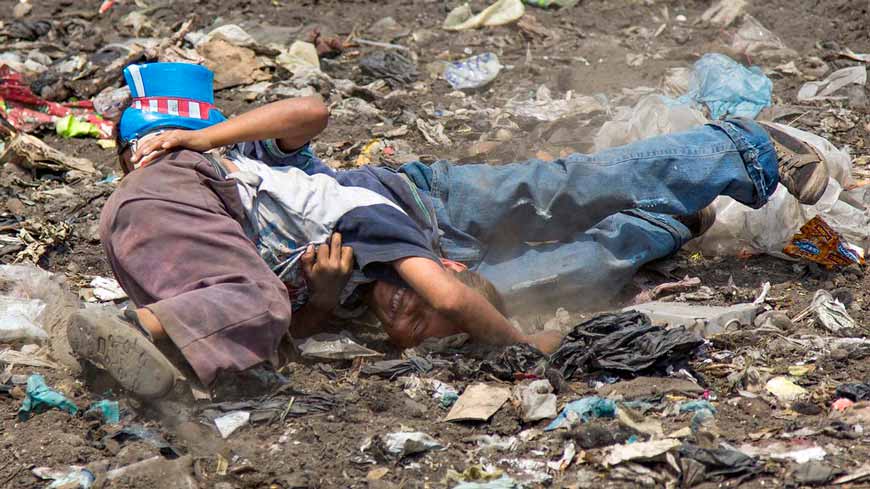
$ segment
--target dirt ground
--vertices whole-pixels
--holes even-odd
[[[509,25],[455,33],[439,29],[447,13],[461,2],[428,0],[198,2],[181,0],[149,12],[158,37],[171,35],[183,20],[194,19],[194,31],[234,22],[253,33],[264,32],[286,45],[317,27],[326,34],[407,45],[416,57],[419,80],[371,101],[382,118],[337,116],[313,147],[331,165],[352,167],[366,144],[413,115],[471,107],[503,107],[509,99],[531,97],[542,84],[558,96],[571,89],[578,95],[603,94],[613,101],[636,87],[660,87],[668,68],[689,67],[705,52],[728,52],[733,29],[712,27],[698,21],[710,1],[584,0],[568,10],[527,7],[524,27]],[[191,456],[193,477],[199,488],[455,487],[447,473],[490,463],[527,487],[677,487],[679,476],[668,461],[658,460],[621,468],[600,465],[603,448],[578,449],[578,457],[564,470],[547,469],[545,463],[559,460],[568,441],[583,431],[539,433],[548,421],[524,423],[510,401],[489,422],[442,422],[448,410],[427,394],[411,400],[398,381],[362,376],[360,362],[294,363],[283,370],[301,403],[317,393],[334,401],[326,410],[243,427],[226,440],[189,405],[147,406],[91,382],[78,370],[13,366],[11,374],[43,373],[47,383],[82,407],[104,397],[121,401],[122,426],[137,424],[155,428],[179,454]],[[711,341],[690,366],[715,408],[717,439],[734,448],[780,442],[792,450],[818,445],[827,453],[825,462],[839,474],[857,473],[870,455],[863,432],[838,428],[842,415],[830,414],[834,388],[845,382],[864,382],[870,370],[865,355],[796,347],[781,335],[750,331]],[[93,139],[63,139],[48,131],[36,133],[46,143],[69,154],[91,159],[102,174],[71,182],[52,172],[26,172],[8,165],[0,168],[0,233],[68,226],[67,235],[45,234],[46,247],[35,264],[63,278],[72,295],[85,294],[92,276],[112,276],[96,233],[100,210],[115,184],[98,181],[119,173],[113,150],[100,149]],[[674,277],[695,276],[712,291],[705,304],[733,304],[755,300],[765,282],[772,283],[766,305],[794,318],[822,287],[843,300],[862,335],[870,314],[865,270],[855,266],[831,272],[812,264],[764,256],[719,257],[683,252],[643,273],[627,296],[670,279],[655,271],[667,269]],[[33,467],[89,466],[97,474],[162,454],[150,443],[105,441],[116,429],[90,417],[53,410],[19,421],[20,387],[7,396],[0,391],[0,488],[42,488],[51,484],[32,475]],[[517,119],[511,128],[496,127],[478,112],[477,116],[442,118],[451,145],[432,145],[416,128],[393,138],[399,155],[495,164],[591,151],[595,133],[609,114],[544,123]],[[770,72],[780,64],[819,56],[832,70],[860,63],[835,55],[844,48],[870,53],[869,3],[856,0],[750,2],[746,11],[783,40],[795,55],[781,61],[748,59]],[[771,74],[775,104],[798,110],[783,121],[825,137],[838,147],[848,146],[854,159],[867,154],[870,109],[865,90],[846,101],[796,102],[797,90],[807,79],[798,74]],[[82,20],[86,33],[54,39],[68,54],[85,53],[134,36],[120,19],[146,3],[122,1],[102,16],[96,15],[101,1],[36,1],[25,20]],[[496,52],[505,67],[490,86],[463,94],[454,92],[444,79],[429,75],[438,61],[450,61],[487,51]],[[368,437],[399,431],[424,431],[447,447],[395,461],[368,463],[360,447]],[[763,390],[742,394],[732,379],[741,372],[765,376],[792,375],[808,392],[806,402],[817,409],[781,405]],[[793,461],[764,459],[758,475],[747,480],[726,476],[700,483],[697,487],[798,487]],[[379,48],[359,44],[322,63],[324,73],[363,85],[374,80],[359,69],[359,59]],[[700,397],[669,393],[646,416],[662,421],[665,434],[691,426],[693,414],[674,412],[676,402]],[[138,478],[96,482],[104,487],[189,487],[179,473],[160,469]],[[254,99],[238,87],[217,92],[216,103],[228,117],[270,100],[269,94]],[[559,405],[600,392],[602,376],[590,374],[574,378],[558,396]],[[475,435],[517,436],[522,431],[527,437],[504,451],[476,447]],[[477,381],[447,367],[425,375],[448,383],[460,390]],[[519,458],[544,464],[547,482],[528,482],[534,472],[504,463]],[[371,327],[359,335],[389,358],[399,357]],[[788,337],[824,333],[808,320],[788,325]],[[21,248],[0,242],[0,263],[13,263]],[[396,21],[389,33],[371,26],[388,15]],[[527,320],[527,327],[540,327],[552,317],[554,311]],[[617,432],[617,420],[601,420],[604,431]],[[17,1],[1,0],[2,11],[11,12]],[[641,66],[631,66],[626,59],[644,54]],[[15,39],[6,39],[0,52],[14,50]],[[830,128],[831,113],[848,123]],[[485,378],[486,383],[511,387],[511,383]],[[788,367],[809,366],[799,376]],[[571,320],[589,316],[595,311],[582,311]],[[475,12],[487,4],[473,0]],[[380,163],[399,163],[386,155]],[[330,104],[339,100],[326,90]],[[290,76],[278,71],[275,80]]]

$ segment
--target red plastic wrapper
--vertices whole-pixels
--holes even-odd
[[[803,258],[820,264],[828,268],[842,267],[854,264],[865,265],[865,260],[856,249],[844,240],[842,236],[827,224],[820,216],[816,216],[801,227],[800,232],[793,237],[791,242],[783,250],[787,255],[799,258]]]
[[[8,121],[12,126],[21,131],[29,133],[46,126],[53,127],[56,119],[72,114],[78,119],[94,124],[99,129],[101,138],[111,138],[114,125],[111,121],[103,119],[94,110],[93,103],[89,100],[70,102],[62,104],[46,100],[35,95],[25,82],[22,75],[14,71],[7,65],[0,65],[0,116]]]

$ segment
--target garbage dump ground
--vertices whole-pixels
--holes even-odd
[[[594,0],[470,2],[421,0],[268,2],[44,1],[0,1],[0,193],[0,344],[0,487],[270,488],[341,487],[706,487],[859,486],[870,483],[866,429],[870,427],[868,280],[860,256],[870,243],[864,181],[868,178],[870,120],[865,63],[870,62],[867,2]],[[569,336],[549,359],[526,347],[482,351],[456,339],[403,352],[392,349],[374,324],[336,324],[335,334],[302,345],[303,356],[280,372],[287,382],[252,377],[232,384],[224,399],[144,406],[72,360],[62,332],[71,311],[86,304],[126,305],[98,242],[99,211],[121,176],[105,123],[94,115],[88,101],[106,87],[119,86],[119,68],[132,61],[159,60],[203,62],[216,72],[217,104],[228,116],[278,98],[320,93],[331,108],[331,124],[313,148],[325,161],[337,168],[443,159],[494,164],[595,150],[695,125],[724,112],[771,120],[821,136],[818,146],[832,160],[832,193],[811,209],[779,195],[768,210],[749,212],[728,201],[717,202],[719,221],[709,234],[674,257],[645,268],[609,308],[577,310],[580,299],[550,304],[519,319],[525,329],[557,328]],[[818,229],[837,232],[829,255],[813,257],[794,242],[819,241]],[[701,84],[701,59],[716,70]],[[709,53],[721,53],[754,71],[736,67]]]

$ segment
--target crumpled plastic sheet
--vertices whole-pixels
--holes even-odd
[[[836,334],[843,330],[850,330],[855,327],[855,321],[847,312],[844,305],[824,289],[819,289],[814,295],[811,306],[815,316],[815,320],[826,329],[831,332]]]
[[[53,482],[44,489],[67,489],[71,488],[78,489],[88,489],[92,486],[96,479],[95,475],[85,467],[77,466],[70,466],[66,469],[54,470],[47,467],[39,467],[32,469],[32,473],[37,477],[44,480],[52,480]]]
[[[376,461],[398,461],[406,457],[431,450],[444,450],[444,445],[439,441],[424,432],[395,432],[381,435],[376,435],[365,441],[361,447],[362,452]]]
[[[734,51],[748,58],[757,58],[771,61],[775,59],[784,60],[796,59],[799,53],[787,47],[779,37],[750,15],[744,13],[742,20],[733,37],[731,47]]]
[[[717,413],[717,409],[707,400],[700,400],[686,401],[681,403],[678,408],[680,413],[694,412],[698,412],[704,410],[708,411],[714,414]]]
[[[836,387],[834,398],[845,398],[856,402],[861,401],[870,400],[870,384],[864,383],[846,383]]]
[[[43,412],[51,408],[55,408],[63,410],[74,416],[78,411],[78,407],[71,401],[61,394],[49,388],[45,383],[43,376],[38,374],[33,374],[28,379],[27,383],[26,396],[18,412],[19,419],[23,421],[28,420],[31,414]]]
[[[761,463],[756,459],[739,451],[724,448],[708,449],[685,443],[678,450],[682,464],[686,487],[690,487],[703,481],[721,476],[735,477],[741,476],[736,482],[737,486],[744,481],[753,477],[760,473],[763,467]]]
[[[690,104],[666,96],[651,94],[643,97],[632,107],[620,107],[612,120],[604,123],[594,137],[594,150],[598,152],[608,148],[619,146],[658,135],[684,131],[707,122],[707,118]]]
[[[41,326],[41,316],[47,305],[42,300],[3,296],[0,296],[0,341],[6,343],[25,342],[29,343],[43,341],[49,336]]]
[[[400,376],[415,374],[423,374],[427,373],[433,369],[433,363],[426,358],[414,356],[407,359],[391,360],[386,360],[364,365],[360,371],[362,375],[377,376],[391,380]]]
[[[511,99],[505,105],[505,110],[518,117],[533,119],[546,122],[551,122],[579,114],[587,114],[605,111],[605,105],[600,99],[592,96],[574,94],[571,90],[567,92],[564,99],[552,98],[550,90],[543,84],[537,90],[534,98],[526,100]]]
[[[830,100],[845,99],[849,97],[843,95],[837,96],[836,93],[841,89],[848,85],[855,84],[863,86],[867,84],[867,68],[863,65],[844,68],[836,71],[832,73],[822,81],[813,81],[805,83],[800,89],[797,95],[797,101],[807,101]]]
[[[656,372],[663,374],[667,368],[684,364],[704,342],[702,337],[681,327],[668,329],[652,325],[647,315],[634,311],[604,314],[576,326],[563,340],[559,348],[550,356],[550,365],[560,370],[567,379],[578,371],[604,370],[620,375],[631,375]]]
[[[710,53],[705,55],[695,63],[689,81],[689,91],[682,99],[690,99],[698,103],[704,104],[709,108],[712,119],[720,119],[727,116],[755,118],[764,108],[771,105],[772,89],[772,81],[756,66],[747,68],[728,57],[717,53]]]
[[[824,138],[783,124],[776,124],[778,128],[805,141],[821,154],[831,176],[826,190],[819,202],[812,206],[801,205],[781,184],[761,209],[752,209],[727,197],[718,197],[712,204],[717,216],[715,223],[704,235],[690,242],[686,248],[712,256],[730,256],[750,254],[766,254],[786,258],[782,250],[805,223],[818,214],[848,241],[865,249],[870,242],[870,214],[865,206],[864,189],[844,191],[855,183],[851,173],[851,158],[847,152],[837,148]]]
[[[105,424],[116,424],[120,423],[120,414],[119,403],[116,401],[105,400],[105,399],[91,404],[86,411],[86,413],[95,413],[102,417]]]
[[[567,422],[572,418],[576,418],[582,422],[587,422],[593,418],[612,418],[616,416],[616,405],[614,401],[596,396],[589,396],[578,400],[570,402],[563,408],[562,412],[545,427],[543,431],[551,431],[557,429]]]
[[[507,24],[518,20],[525,14],[525,8],[521,0],[499,0],[476,15],[474,15],[468,3],[458,6],[447,15],[441,27],[446,30],[455,31],[473,29],[485,26],[497,26]]]
[[[516,374],[529,373],[537,370],[546,363],[547,356],[535,348],[527,344],[515,344],[507,347],[495,355],[481,362],[478,370],[483,373],[488,373],[501,380],[512,381],[516,379]]]
[[[418,74],[416,64],[411,60],[399,53],[389,50],[374,52],[360,60],[360,67],[363,73],[373,77],[387,80],[397,84],[406,84],[411,83],[417,79]]]
[[[139,424],[133,424],[124,427],[120,430],[103,438],[103,444],[110,439],[120,444],[130,441],[136,441],[140,440],[149,444],[158,450],[163,457],[170,459],[178,458],[181,454],[156,430]]]
[[[307,393],[284,387],[279,393],[262,399],[254,399],[214,403],[203,406],[202,415],[209,420],[213,420],[229,412],[238,411],[250,411],[250,424],[263,422],[270,423],[281,420],[287,417],[298,417],[313,414],[331,412],[339,406],[339,399],[324,393]]]
[[[361,357],[370,357],[383,356],[378,352],[370,349],[358,343],[351,338],[348,333],[343,332],[340,334],[322,333],[314,335],[299,341],[297,345],[301,354],[303,357],[321,360],[348,360]]]

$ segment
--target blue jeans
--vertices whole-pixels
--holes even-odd
[[[525,301],[520,296],[545,297],[551,304],[584,307],[583,301],[602,302],[616,294],[642,265],[675,252],[691,237],[687,229],[669,215],[690,215],[709,205],[717,196],[725,195],[754,208],[762,207],[779,183],[776,156],[765,130],[749,119],[729,119],[680,133],[655,137],[591,155],[574,154],[554,161],[535,160],[498,166],[481,164],[455,165],[441,160],[428,167],[419,163],[406,164],[401,170],[434,199],[442,235],[441,246],[445,257],[466,263],[492,281],[511,301]],[[584,295],[585,291],[600,291],[600,298]]]

